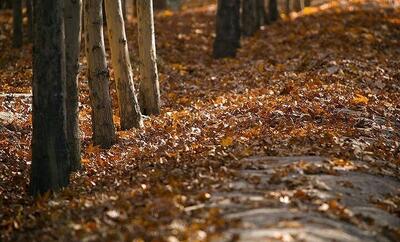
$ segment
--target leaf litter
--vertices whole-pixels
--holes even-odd
[[[400,237],[400,193],[399,188],[400,140],[399,73],[400,11],[385,1],[332,1],[319,7],[307,8],[301,13],[268,26],[251,38],[243,39],[237,59],[212,60],[211,55],[216,5],[209,3],[198,4],[195,8],[185,8],[180,12],[160,12],[156,18],[157,44],[163,105],[161,116],[146,118],[144,130],[118,131],[118,143],[107,151],[91,144],[90,111],[84,57],[80,79],[80,122],[83,150],[83,170],[73,175],[70,186],[57,194],[47,194],[35,200],[26,195],[30,166],[31,112],[30,82],[31,76],[31,45],[27,44],[18,52],[11,49],[10,13],[1,16],[1,37],[0,82],[0,227],[2,240],[19,241],[73,240],[92,241],[104,240],[157,241],[293,241],[297,240],[384,241],[398,241]],[[127,30],[135,78],[138,83],[136,22],[131,19]],[[116,94],[112,87],[114,111],[117,107]]]

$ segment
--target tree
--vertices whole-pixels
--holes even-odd
[[[268,22],[267,16],[265,10],[265,4],[264,0],[257,0],[258,17],[259,21],[259,25],[262,26]]]
[[[67,144],[66,127],[65,92],[65,67],[64,44],[63,7],[63,0],[42,0],[36,2],[34,7],[35,21],[34,28],[35,34],[34,39],[33,62],[33,123],[32,146],[32,161],[30,185],[30,193],[34,195],[43,193],[51,190],[56,191],[69,184],[70,169]]]
[[[293,7],[294,11],[298,12],[302,10],[304,7],[304,0],[292,0],[294,1],[293,3]]]
[[[137,2],[138,32],[139,54],[140,66],[139,66],[141,78],[139,94],[139,100],[141,105],[142,113],[148,115],[152,114],[156,115],[160,113],[160,95],[156,57],[155,37],[152,0],[142,0]]]
[[[139,105],[136,97],[130,62],[129,58],[127,40],[124,25],[123,13],[122,12],[121,0],[105,0],[106,12],[108,24],[108,34],[111,50],[112,64],[114,71],[118,99],[121,127],[124,130],[134,127],[142,127],[143,123]]]
[[[78,85],[79,59],[81,36],[81,26],[82,0],[64,0],[65,44],[66,66],[66,100],[67,122],[67,133],[71,170],[77,170],[80,168],[81,152],[79,129],[79,108]]]
[[[167,0],[154,0],[154,8],[155,10],[159,10],[166,9],[167,7]]]
[[[279,19],[279,15],[278,6],[277,0],[269,0],[269,18],[270,22],[274,22],[278,20]]]
[[[236,51],[240,46],[240,0],[218,0],[218,4],[216,22],[216,37],[214,41],[213,48],[213,54],[214,58],[236,57]]]
[[[88,77],[90,93],[90,97],[92,110],[92,122],[93,140],[95,144],[105,148],[111,147],[116,142],[115,128],[113,122],[111,99],[109,91],[109,74],[106,61],[103,28],[102,0],[84,0],[85,45],[85,49],[88,65]]]
[[[33,0],[26,0],[26,4],[27,12],[26,12],[28,20],[28,35],[29,41],[32,41],[33,35],[33,5]]]
[[[13,3],[13,45],[15,48],[19,48],[22,46],[23,42],[23,32],[22,27],[23,29],[22,22],[22,1],[20,0],[14,0]]]
[[[260,26],[259,17],[258,0],[244,0],[246,1],[242,1],[242,31],[245,36],[252,36],[258,30]]]

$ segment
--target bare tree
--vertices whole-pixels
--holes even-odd
[[[142,113],[147,115],[154,114],[156,115],[160,113],[160,95],[156,57],[155,35],[153,13],[153,0],[142,0],[137,2],[138,32],[139,53],[140,67],[139,65],[141,80],[140,85],[139,100],[141,105]]]
[[[258,0],[244,0],[246,1],[242,1],[242,31],[245,36],[252,36],[260,28],[259,13],[258,4]]]
[[[214,58],[218,58],[233,57],[236,55],[236,51],[240,46],[240,0],[218,0],[218,5],[216,21],[216,37],[214,41],[213,50],[213,54]]]
[[[274,22],[278,20],[279,19],[279,15],[278,4],[277,0],[269,0],[269,18],[270,22]]]
[[[23,39],[22,12],[22,1],[20,0],[14,0],[13,3],[13,45],[15,48],[19,48],[21,47],[23,43]]]
[[[109,74],[106,60],[103,30],[102,0],[84,0],[85,36],[85,48],[88,65],[88,75],[92,113],[92,122],[93,140],[95,144],[100,145],[105,148],[112,146],[116,142],[115,128],[113,122],[111,99],[109,91]]]
[[[80,168],[81,152],[79,129],[79,108],[78,85],[79,59],[81,39],[81,27],[82,5],[82,0],[64,0],[64,11],[65,33],[65,44],[66,66],[66,99],[67,121],[67,133],[71,170],[77,170]]]
[[[35,18],[34,32],[33,73],[33,123],[32,146],[32,160],[30,186],[30,193],[34,195],[43,193],[51,190],[55,191],[69,184],[70,169],[67,144],[66,125],[65,94],[65,67],[64,44],[63,5],[63,0],[42,0],[36,2],[34,10]]]
[[[112,64],[114,71],[118,100],[121,125],[121,129],[129,129],[133,127],[143,127],[143,122],[141,116],[140,108],[136,97],[129,57],[127,41],[124,24],[121,2],[121,0],[105,0],[106,12],[108,24],[107,26],[108,30],[108,34],[111,50]]]

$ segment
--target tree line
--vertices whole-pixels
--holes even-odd
[[[33,43],[33,79],[32,83],[33,101],[32,162],[29,192],[34,195],[41,194],[48,191],[56,191],[68,185],[70,173],[79,170],[81,166],[81,146],[79,134],[79,97],[78,82],[81,46],[81,39],[84,39],[84,52],[88,66],[86,76],[88,80],[91,111],[93,144],[109,149],[116,141],[116,134],[109,88],[110,82],[103,30],[107,27],[111,56],[111,66],[114,71],[121,129],[143,128],[143,115],[158,115],[160,111],[160,91],[158,79],[157,61],[154,28],[154,8],[165,9],[170,2],[163,0],[155,0],[156,6],[153,6],[153,0],[136,0],[132,1],[137,11],[138,30],[140,83],[137,97],[133,79],[125,30],[126,8],[125,0],[43,0],[39,1],[25,0],[28,17],[28,35]],[[216,37],[214,41],[213,56],[217,58],[234,57],[239,46],[241,36],[252,36],[262,25],[279,20],[278,0],[269,0],[267,13],[264,0],[218,0],[216,22]],[[13,10],[13,45],[19,48],[22,44],[22,0],[14,0],[12,4]],[[9,0],[0,0],[0,7],[8,7]],[[304,4],[304,0],[293,0],[297,2]],[[179,5],[180,1],[174,2]]]

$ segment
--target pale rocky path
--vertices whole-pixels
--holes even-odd
[[[333,160],[316,156],[282,157],[270,157],[251,157],[240,161],[244,168],[238,172],[236,181],[224,185],[219,193],[213,194],[209,204],[204,207],[215,207],[219,208],[225,220],[232,224],[236,224],[235,228],[230,227],[223,236],[223,241],[351,241],[399,241],[398,234],[393,231],[400,229],[400,220],[398,206],[400,191],[400,180],[395,177],[399,170],[395,166],[373,162]],[[215,241],[221,241],[220,237]]]

